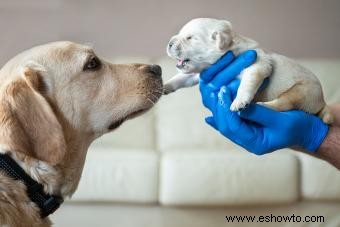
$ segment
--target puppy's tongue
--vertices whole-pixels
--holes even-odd
[[[178,60],[177,65],[178,66],[182,66],[184,62],[184,60]]]

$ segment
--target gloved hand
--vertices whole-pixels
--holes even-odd
[[[233,99],[236,95],[239,84],[239,80],[234,80],[239,73],[257,59],[255,53],[247,51],[233,61],[233,55],[229,53],[222,58],[215,64],[203,72],[201,76],[200,88],[203,104],[212,111],[212,116],[206,118],[206,122],[221,133],[223,135],[252,153],[259,155],[265,154],[283,148],[297,146],[302,148],[310,152],[315,152],[321,144],[326,136],[328,131],[328,126],[322,122],[319,118],[301,111],[294,110],[285,112],[278,112],[257,104],[252,104],[247,108],[239,112],[233,112],[229,110]]]

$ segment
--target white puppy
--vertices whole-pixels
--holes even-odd
[[[325,123],[332,123],[332,116],[324,100],[321,86],[319,81],[312,72],[287,57],[261,49],[256,41],[250,39],[242,36],[234,32],[229,21],[206,18],[198,18],[192,20],[183,27],[178,34],[172,37],[168,45],[167,50],[168,55],[173,58],[178,60],[177,67],[180,73],[175,76],[166,83],[164,87],[164,93],[167,94],[175,91],[180,88],[189,87],[198,84],[200,72],[215,62],[228,51],[232,51],[236,55],[250,49],[256,50],[257,54],[257,60],[254,64],[242,71],[239,77],[241,81],[237,94],[230,108],[233,111],[238,111],[246,106],[253,100],[278,111],[284,111],[294,109],[299,109],[314,114],[318,114]],[[257,91],[266,77],[270,77],[269,82],[264,90]]]

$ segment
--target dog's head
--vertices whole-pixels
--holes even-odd
[[[73,139],[64,137],[90,135],[95,138],[118,127],[126,120],[134,117],[150,109],[161,96],[162,90],[161,68],[156,65],[135,64],[119,65],[110,63],[98,57],[91,47],[68,42],[56,42],[34,48],[22,53],[7,63],[0,71],[0,143],[2,148],[17,152],[53,164],[59,163],[63,158],[67,149],[67,139]]]
[[[173,36],[168,43],[167,50],[168,55],[178,61],[176,66],[178,70],[184,73],[198,73],[218,60],[228,49],[232,43],[232,30],[231,25],[228,21],[206,18],[198,18],[192,20],[185,25],[184,26],[177,35]]]

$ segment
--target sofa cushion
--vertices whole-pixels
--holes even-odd
[[[100,201],[145,202],[156,202],[158,198],[158,158],[157,153],[150,150],[124,150],[102,149],[96,148],[94,151],[92,147],[89,152],[85,165],[81,180],[78,189],[71,200],[78,201]]]
[[[301,164],[301,185],[302,197],[306,199],[310,199],[329,200],[333,201],[336,200],[340,201],[340,171],[328,163],[324,161],[310,156],[305,154],[300,154],[299,157]]]
[[[209,111],[205,109],[201,102],[201,98],[198,90],[198,86],[190,88],[183,89],[169,95],[163,96],[156,108],[156,128],[158,140],[157,139],[158,145],[161,151],[171,151],[177,149],[183,150],[190,149],[211,149],[232,150],[236,148],[234,144],[227,140],[204,122],[204,118],[210,115]],[[170,58],[164,58],[157,61],[163,68],[165,81],[176,73],[175,64]]]
[[[184,151],[164,152],[161,162],[160,179],[160,203],[166,205],[229,205],[270,204],[290,202],[296,201],[299,197],[299,176],[298,161],[296,157],[290,153],[282,151],[259,157],[246,152],[241,152],[235,153],[227,151],[223,152],[210,150],[204,151],[198,151],[188,150]]]

